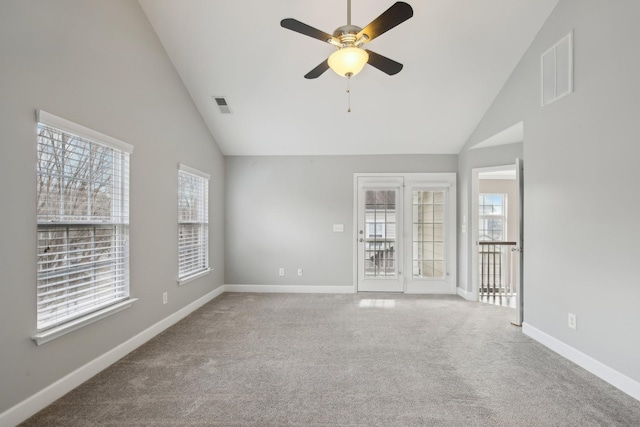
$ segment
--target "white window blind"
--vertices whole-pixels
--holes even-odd
[[[129,156],[132,146],[44,112],[38,113],[37,160],[37,327],[39,331],[53,327],[89,314],[129,298],[129,262],[128,239],[129,209]]]
[[[209,175],[184,165],[179,165],[178,178],[178,226],[179,280],[183,281],[204,272],[209,271],[208,240],[208,189]]]

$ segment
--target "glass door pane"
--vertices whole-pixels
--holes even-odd
[[[397,223],[396,200],[396,190],[365,190],[365,237],[364,241],[365,247],[364,256],[365,276],[369,278],[382,277],[397,277],[397,260],[396,253],[397,249],[396,234]]]
[[[429,278],[440,279],[445,277],[444,226],[444,191],[427,191],[421,190],[412,192],[412,215],[413,229],[412,238],[413,244],[412,273],[414,278]]]
[[[404,292],[404,284],[402,270],[403,196],[403,178],[394,176],[369,177],[358,177],[357,213],[358,219],[357,237],[358,245],[357,263],[358,273],[358,291],[385,292]]]

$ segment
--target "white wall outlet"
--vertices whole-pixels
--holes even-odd
[[[333,232],[340,232],[340,233],[344,232],[344,224],[333,224]]]
[[[572,313],[568,313],[568,327],[572,329],[577,329],[577,322],[576,315]]]
[[[167,304],[168,300],[168,292],[164,292],[163,295],[163,304]]]
[[[279,276],[285,276],[285,270],[284,268],[280,268],[279,271]]]
[[[302,268],[298,268],[297,273],[298,276],[303,276],[303,270]]]

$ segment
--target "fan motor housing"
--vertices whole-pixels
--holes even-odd
[[[333,36],[339,39],[345,45],[354,45],[356,41],[356,37],[359,32],[362,31],[362,28],[352,25],[346,25],[338,28],[334,31]]]

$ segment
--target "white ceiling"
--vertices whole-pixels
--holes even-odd
[[[224,155],[300,155],[458,153],[502,87],[558,0],[407,0],[414,10],[414,17],[367,44],[367,48],[404,64],[404,69],[393,77],[369,66],[351,80],[351,113],[347,112],[346,80],[329,70],[316,80],[303,79],[305,74],[329,56],[335,47],[280,27],[282,18],[292,17],[329,34],[346,22],[346,0],[139,0],[144,10]],[[352,0],[352,23],[362,28],[393,4],[393,0]],[[222,116],[211,96],[226,96],[234,114]]]

